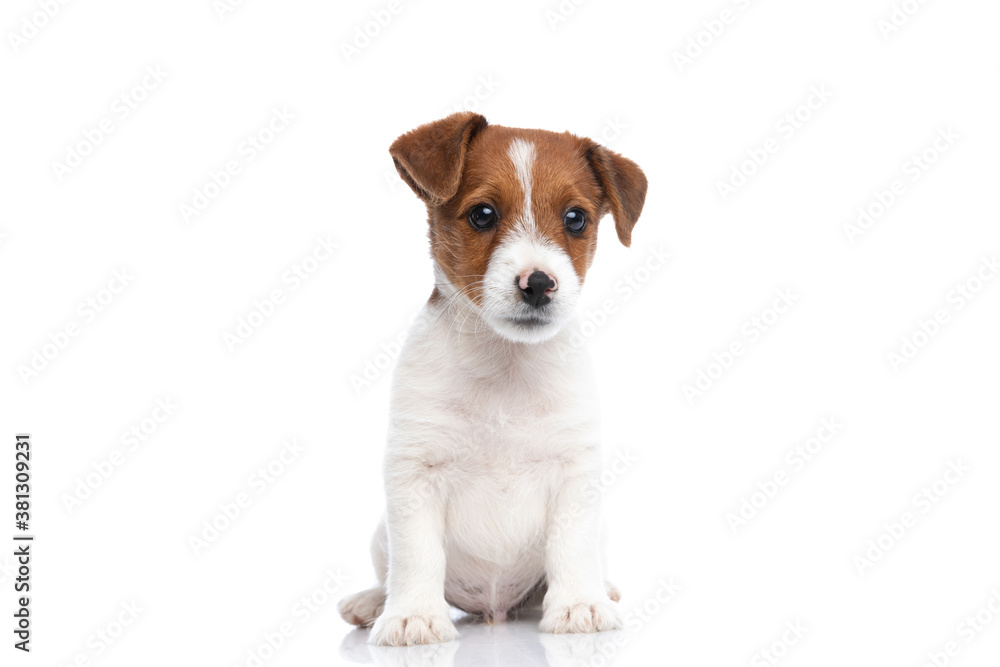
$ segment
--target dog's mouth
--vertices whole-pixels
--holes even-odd
[[[562,320],[560,312],[546,310],[542,312],[526,312],[522,309],[509,309],[502,313],[492,313],[486,312],[486,319],[490,322],[493,329],[502,336],[511,340],[524,343],[538,343],[549,339],[559,331]]]
[[[504,318],[506,322],[510,323],[520,328],[528,329],[539,328],[549,325],[554,321],[550,318],[535,316],[527,316],[525,317],[512,317]]]

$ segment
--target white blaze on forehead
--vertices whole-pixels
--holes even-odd
[[[525,231],[530,232],[536,231],[531,205],[532,187],[532,173],[535,156],[535,144],[516,137],[511,143],[507,153],[513,164],[518,180],[524,194],[524,201],[521,219]]]

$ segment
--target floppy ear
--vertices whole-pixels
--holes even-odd
[[[488,125],[484,116],[470,112],[460,112],[434,122],[422,125],[398,138],[391,146],[389,152],[401,177],[421,199],[430,205],[438,205],[450,199],[458,190],[461,180],[467,147],[475,135]]]
[[[587,151],[587,157],[601,184],[615,222],[617,234],[622,244],[628,247],[631,241],[631,233],[642,211],[647,189],[647,180],[643,172],[636,163],[598,144],[592,142]]]

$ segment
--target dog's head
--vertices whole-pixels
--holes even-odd
[[[431,247],[438,285],[431,299],[465,299],[499,334],[518,342],[539,342],[554,336],[574,315],[583,281],[595,254],[598,222],[609,211],[613,216],[618,237],[626,247],[642,209],[648,182],[636,163],[585,138],[565,133],[491,126],[483,116],[466,111],[420,127],[397,138],[389,151],[402,178],[428,206]]]

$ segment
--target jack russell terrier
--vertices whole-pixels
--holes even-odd
[[[566,325],[573,320],[586,272],[594,259],[599,219],[611,212],[619,240],[627,247],[646,198],[647,180],[637,164],[596,143],[572,134],[489,125],[483,116],[464,111],[401,135],[389,149],[400,176],[426,205],[436,286],[406,339],[393,380],[384,479],[388,507],[370,546],[379,585],[341,600],[337,608],[348,623],[372,627],[371,643],[398,646],[450,641],[458,637],[449,604],[494,623],[528,602],[542,599],[541,631],[555,633],[597,632],[621,628],[617,589],[605,582],[598,495],[586,491],[602,471],[598,418],[589,358],[569,340]]]

